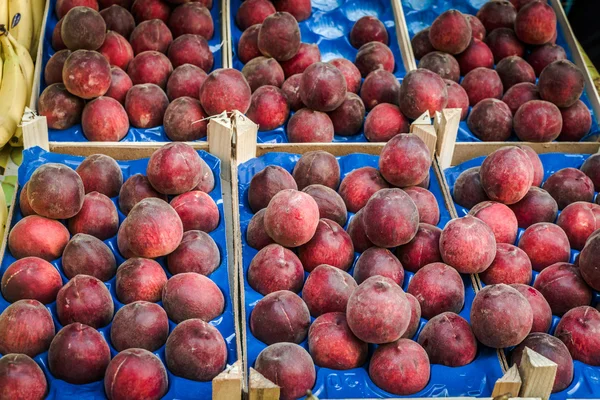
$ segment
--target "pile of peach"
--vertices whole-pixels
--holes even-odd
[[[463,255],[484,254],[493,260],[489,266],[477,270],[482,281],[487,285],[476,297],[473,304],[471,319],[476,337],[485,345],[500,348],[519,345],[513,352],[512,361],[519,363],[522,350],[527,346],[557,363],[559,367],[553,390],[560,391],[568,387],[573,379],[573,359],[592,365],[600,365],[600,312],[591,307],[594,290],[600,290],[600,205],[592,203],[595,193],[600,187],[600,155],[593,155],[587,159],[580,169],[564,168],[549,176],[542,185],[544,169],[539,157],[530,147],[504,147],[490,154],[481,165],[464,171],[455,182],[453,194],[456,203],[470,209],[469,215],[459,220],[476,221],[495,237],[496,244],[483,242],[481,232],[473,226],[463,232],[462,238],[472,237],[471,245],[460,248]],[[562,317],[552,336],[546,333],[550,330],[553,315]],[[574,263],[570,263],[572,250],[582,251]],[[526,229],[517,241],[518,228]]]
[[[466,118],[472,106],[467,122],[470,131],[482,141],[507,141],[514,131],[519,140],[532,142],[567,141],[579,141],[590,131],[592,120],[589,108],[579,99],[584,89],[584,77],[582,71],[567,59],[565,49],[555,44],[557,36],[555,11],[543,0],[491,0],[484,4],[475,16],[452,10],[442,13],[431,26],[416,34],[411,41],[415,57],[420,60],[418,70],[410,72],[405,79],[419,79],[422,83],[421,96],[444,96],[444,107],[462,109],[462,119]]]
[[[340,181],[340,167],[334,156],[324,151],[308,152],[301,157],[291,173],[278,166],[267,166],[252,178],[247,192],[249,208],[255,213],[245,231],[247,245],[259,250],[247,268],[246,279],[251,288],[263,296],[251,309],[249,324],[252,335],[267,346],[256,359],[254,368],[281,387],[282,400],[300,397],[315,385],[315,366],[343,370],[361,367],[368,361],[368,344],[379,345],[369,361],[369,375],[375,384],[386,391],[399,395],[416,394],[428,384],[430,376],[430,363],[461,367],[473,361],[477,352],[477,342],[468,322],[457,314],[464,308],[465,288],[459,272],[471,273],[473,268],[455,260],[464,231],[438,228],[440,212],[436,197],[427,189],[431,159],[426,146],[416,135],[400,133],[387,143],[379,156],[379,168],[364,167],[353,170]],[[492,247],[496,245],[491,230],[481,221],[480,228]],[[429,320],[416,341],[409,340],[416,334],[421,316]],[[405,294],[402,288],[406,270],[415,273]],[[308,339],[308,352],[298,345]],[[490,265],[494,256],[480,262]],[[348,212],[356,214],[347,222]],[[355,263],[355,252],[361,253]],[[347,273],[353,266],[353,275]]]
[[[163,125],[168,138],[174,141],[196,140],[206,136],[207,117],[235,108],[222,94],[227,92],[227,70],[218,69],[207,76],[213,67],[214,59],[208,43],[214,33],[214,24],[209,10],[212,6],[212,0],[207,0],[184,3],[174,0],[168,3],[161,0],[124,0],[115,1],[101,0],[57,0],[55,13],[59,19],[52,36],[52,46],[56,52],[45,65],[44,77],[47,88],[41,93],[38,104],[38,112],[46,117],[49,128],[63,130],[81,122],[84,136],[90,141],[119,141],[127,135],[130,126],[145,129]]]
[[[293,2],[286,1],[248,0],[243,2],[236,14],[236,23],[243,32],[238,43],[237,56],[245,65],[242,72],[250,86],[252,93],[247,116],[256,123],[261,131],[270,131],[285,124],[291,112],[286,131],[289,142],[333,142],[334,135],[351,136],[362,132],[364,122],[364,133],[368,141],[385,142],[398,134],[409,131],[409,119],[418,118],[425,110],[412,108],[408,103],[402,105],[402,87],[394,75],[395,62],[393,54],[388,45],[388,33],[383,23],[374,16],[361,17],[354,25],[349,36],[349,41],[358,51],[354,63],[341,57],[322,63],[319,48],[316,44],[302,43],[298,22],[309,18],[311,14],[310,0]]]
[[[227,361],[227,346],[220,332],[208,322],[223,314],[225,299],[219,287],[208,277],[220,264],[219,249],[208,233],[218,227],[220,216],[216,204],[207,193],[215,186],[211,169],[190,146],[178,143],[167,145],[156,151],[149,160],[146,175],[134,174],[124,182],[120,167],[112,158],[102,155],[89,156],[74,170],[64,164],[48,163],[36,169],[20,193],[20,209],[23,216],[10,231],[8,242],[9,253],[17,260],[4,271],[0,286],[3,299],[11,303],[0,315],[0,386],[0,398],[25,398],[18,395],[30,392],[30,398],[43,398],[47,390],[47,381],[32,358],[48,350],[48,368],[52,376],[72,384],[85,384],[103,379],[108,399],[160,399],[168,390],[167,372],[160,359],[152,353],[165,345],[166,366],[172,374],[196,381],[209,381],[224,369]],[[120,254],[126,260],[117,268],[115,255],[104,241],[116,235]],[[110,345],[119,354],[112,359],[108,342],[98,330],[110,325]],[[154,258],[164,257],[171,278]],[[126,217],[119,226],[119,216],[115,202]],[[60,325],[56,327],[49,309],[51,302],[55,319]],[[178,324],[169,334],[169,321]],[[114,287],[114,300],[108,287]],[[174,197],[167,203],[167,195]]]

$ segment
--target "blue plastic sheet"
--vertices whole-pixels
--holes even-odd
[[[574,361],[574,378],[571,384],[563,391],[553,394],[551,398],[559,400],[571,398],[597,398],[600,392],[600,367],[587,365],[579,361]],[[560,170],[569,167],[580,168],[583,163],[589,156],[588,154],[573,154],[549,153],[539,155],[544,167],[544,181],[551,175]],[[478,157],[454,167],[449,168],[443,171],[451,191],[453,192],[455,183],[460,173],[471,167],[476,167],[481,165],[485,157]],[[552,319],[552,324],[549,333],[552,335],[561,317],[554,315]],[[454,204],[459,216],[463,216],[467,214],[469,210],[455,203]],[[600,293],[594,292],[592,305],[595,306],[600,302]],[[572,249],[570,262],[573,263],[580,252]],[[525,229],[519,228],[515,244],[516,246]],[[533,271],[532,286],[540,272]],[[510,363],[510,355],[507,350],[507,357]]]
[[[480,345],[476,359],[468,365],[456,368],[439,365],[431,365],[431,378],[427,386],[412,397],[455,396],[489,396],[497,379],[503,376],[496,350]],[[317,377],[313,392],[317,397],[332,398],[381,398],[398,397],[377,387],[369,377],[368,362],[359,368],[343,371],[317,367]],[[246,243],[246,232],[248,224],[253,215],[248,203],[247,194],[249,184],[253,176],[269,165],[278,165],[291,172],[301,155],[285,153],[269,153],[242,164],[238,167],[240,215],[243,246],[242,251],[244,278],[252,259],[258,252]],[[244,280],[245,302],[249,366],[253,366],[258,354],[268,346],[253,336],[249,326],[250,315],[256,304],[263,296],[250,287],[245,277]],[[353,170],[364,166],[378,167],[379,156],[361,154],[352,154],[336,158],[340,165],[342,179]],[[438,226],[443,228],[451,218],[448,210],[445,206],[440,184],[432,169],[429,190],[434,194],[438,202],[441,217]],[[475,295],[469,275],[463,275],[465,290],[465,304],[459,315],[469,321],[470,307]],[[406,270],[403,290],[406,290],[414,274]],[[422,318],[416,338],[427,321]],[[369,345],[370,355],[377,346]],[[301,344],[304,348],[309,349],[305,339]],[[360,254],[355,252],[354,264]],[[354,265],[348,271],[352,276]],[[349,212],[349,220],[355,215]]]
[[[389,40],[389,45],[395,59],[395,67],[394,74],[400,82],[406,73],[399,48],[391,2],[390,0],[312,0],[312,14],[310,18],[299,23],[302,41],[306,43],[317,44],[321,53],[322,61],[326,62],[336,58],[345,58],[354,62],[358,50],[350,44],[349,35],[354,23],[363,16],[375,16],[383,22],[387,29]],[[235,21],[235,15],[243,0],[231,0],[231,24],[233,59],[233,65],[235,69],[241,70],[244,65],[237,56],[238,43],[242,33]],[[283,143],[288,142],[286,132],[287,124],[272,131],[258,132],[258,142],[265,143]],[[335,135],[334,142],[365,142],[366,139],[362,130],[358,135],[346,136]]]
[[[55,10],[57,0],[50,0],[49,9],[47,22],[44,35],[42,58],[42,67],[40,70],[40,95],[47,85],[44,78],[44,72],[46,64],[55,51],[52,47],[52,34],[58,20]],[[212,6],[211,13],[214,25],[214,34],[212,39],[208,41],[214,60],[213,70],[223,67],[222,60],[222,51],[221,20],[221,1],[214,1]],[[163,126],[146,129],[141,129],[130,126],[128,133],[121,141],[124,142],[169,142],[170,140],[166,135]],[[65,130],[48,129],[49,140],[53,142],[87,142],[88,140],[83,133],[81,124],[77,124]],[[206,141],[205,137],[198,141]]]
[[[221,257],[221,265],[208,277],[215,282],[224,295],[225,301],[225,309],[222,315],[209,322],[219,330],[227,344],[227,364],[233,364],[237,359],[236,340],[234,326],[234,318],[231,291],[229,286],[226,239],[226,231],[220,179],[215,179],[215,187],[209,194],[216,203],[219,210],[220,217],[219,226],[209,234],[218,246]],[[49,392],[47,399],[51,400],[66,399],[105,399],[103,380],[82,385],[71,384],[53,377],[48,368],[48,353],[45,352],[33,357],[45,373],[48,383]],[[21,188],[29,179],[36,168],[47,163],[61,163],[75,169],[84,158],[80,157],[47,152],[38,147],[23,151],[23,164],[19,169],[18,183]],[[198,382],[175,376],[168,371],[169,389],[163,400],[184,399],[199,399],[210,398],[212,393],[212,382]],[[145,174],[148,158],[130,161],[117,161],[122,171],[124,180],[137,173]],[[221,160],[203,151],[198,151],[201,158],[208,164],[216,178],[220,177]],[[119,265],[125,261],[118,251],[116,235],[104,241],[112,251]],[[116,298],[115,285],[116,277],[105,282],[111,294],[115,307],[115,312],[125,305]],[[15,260],[7,246],[0,268],[0,277],[6,270]],[[111,346],[110,335],[111,324],[98,330],[107,341],[113,358],[118,352]],[[62,327],[56,314],[56,302],[46,305],[52,315],[57,333]],[[10,227],[14,226],[23,217],[17,202]],[[59,270],[64,284],[69,281],[62,272],[61,258],[50,262]],[[153,353],[161,359],[166,368],[165,355],[165,345]],[[165,257],[156,259],[163,267],[168,277],[172,276],[166,267]],[[0,312],[10,305],[0,294]],[[119,222],[123,221],[126,216],[119,211]],[[111,198],[119,210],[118,197]],[[170,333],[177,325],[170,320]],[[162,306],[162,302],[157,303]]]
[[[409,35],[412,39],[414,35],[423,29],[429,27],[437,17],[444,12],[451,9],[456,9],[464,13],[475,15],[481,6],[487,2],[486,0],[403,0],[402,3],[408,29]],[[580,99],[586,104],[592,115],[592,126],[589,133],[581,141],[591,140],[600,133],[597,119],[591,106],[587,92],[585,90]],[[469,130],[466,120],[460,123],[457,137],[457,141],[462,142],[482,142]],[[564,33],[559,24],[557,24],[557,39],[556,43],[564,48],[568,59],[573,61],[573,57],[566,41]],[[508,141],[519,141],[514,132]],[[472,107],[470,107],[469,112],[471,111]]]

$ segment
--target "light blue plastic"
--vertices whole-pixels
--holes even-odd
[[[579,361],[574,361],[574,378],[571,384],[564,390],[560,392],[552,394],[552,399],[561,400],[571,398],[598,398],[600,391],[600,367],[587,365]],[[575,154],[549,153],[539,155],[544,167],[544,181],[551,175],[560,170],[569,167],[580,168],[583,163],[589,156],[588,154]],[[485,157],[478,157],[454,167],[449,168],[443,171],[451,191],[453,192],[455,183],[460,173],[471,167],[476,167],[481,165]],[[454,202],[457,212],[460,217],[465,216],[470,211]],[[552,335],[561,317],[554,315],[552,319],[552,325],[549,333]],[[600,302],[600,293],[594,292],[592,305],[595,306]],[[577,250],[571,250],[571,258],[570,262],[574,262],[579,253]],[[517,244],[525,229],[519,228],[517,239],[515,245]],[[533,276],[531,284],[533,284],[540,272],[533,271]],[[507,350],[507,357],[510,363],[510,354]]]
[[[430,26],[437,16],[450,9],[456,9],[464,13],[475,15],[481,6],[487,2],[487,0],[401,0],[410,38],[412,39],[416,33]],[[596,137],[600,134],[598,122],[590,103],[587,91],[584,91],[580,99],[588,108],[592,115],[592,125],[590,131],[581,141],[594,141]],[[482,142],[469,130],[466,120],[460,122],[457,138],[458,142]],[[569,60],[573,61],[571,51],[567,43],[563,32],[561,26],[557,24],[557,44],[563,47]],[[508,141],[519,141],[514,132]],[[470,112],[473,107],[469,107]]]
[[[375,16],[381,20],[387,28],[389,40],[389,46],[395,58],[395,67],[394,74],[400,82],[406,73],[399,48],[391,2],[390,0],[312,0],[312,14],[310,18],[299,23],[302,41],[306,43],[317,44],[321,53],[322,61],[326,62],[336,58],[345,58],[354,62],[358,50],[350,44],[349,35],[354,23],[363,16]],[[244,65],[237,56],[238,43],[242,33],[235,21],[235,15],[242,2],[241,0],[231,0],[231,22],[233,65],[235,69],[241,70]],[[277,143],[288,142],[286,131],[287,124],[272,131],[258,131],[258,142],[265,143]],[[362,130],[358,135],[346,136],[335,135],[334,142],[365,142],[366,139]]]
[[[431,378],[426,388],[411,397],[422,397],[472,396],[479,397],[490,396],[496,380],[503,375],[496,350],[480,345],[475,361],[466,366],[453,368],[440,365],[431,365]],[[318,397],[335,399],[346,398],[383,398],[398,397],[377,387],[368,376],[368,362],[361,367],[345,371],[340,371],[317,367],[317,380],[312,392]],[[269,165],[278,165],[291,172],[301,155],[285,153],[269,153],[240,165],[238,169],[240,213],[241,228],[243,245],[242,249],[243,271],[245,278],[250,263],[257,251],[246,243],[246,232],[248,224],[253,215],[247,200],[247,190],[253,176]],[[253,336],[249,326],[250,315],[255,305],[263,296],[250,287],[244,277],[246,320],[248,359],[249,366],[253,366],[258,354],[267,346]],[[378,156],[362,154],[353,154],[336,158],[340,165],[342,179],[353,170],[365,166],[378,167]],[[451,218],[444,202],[440,184],[432,169],[430,173],[431,178],[429,190],[434,194],[438,202],[441,217],[438,226],[443,227]],[[463,275],[465,290],[465,305],[459,314],[469,321],[470,307],[475,295],[469,275]],[[403,286],[405,291],[414,274],[405,270],[405,278]],[[419,332],[428,320],[421,318]],[[307,339],[300,344],[307,349]],[[370,355],[376,346],[370,345]],[[360,254],[355,252],[355,262]],[[355,215],[349,212],[349,220]],[[348,272],[352,275],[354,266]]]
[[[42,64],[40,75],[40,95],[46,87],[44,76],[45,67],[48,61],[55,51],[52,47],[52,34],[58,20],[55,10],[57,0],[50,0],[47,22],[43,41]],[[212,39],[208,41],[214,60],[213,70],[223,67],[222,60],[221,13],[221,1],[213,1],[211,12],[214,25],[214,34]],[[146,129],[136,128],[131,125],[128,133],[120,142],[168,142],[172,141],[166,135],[163,126]],[[48,129],[49,139],[52,142],[89,142],[83,133],[81,123],[64,130]],[[197,141],[206,141],[205,137]],[[170,5],[174,9],[174,5]]]
[[[234,326],[234,318],[231,291],[229,287],[226,238],[223,203],[220,179],[215,180],[215,187],[209,194],[216,203],[219,210],[220,217],[219,226],[209,234],[218,246],[221,256],[221,262],[218,268],[209,276],[217,285],[224,295],[225,301],[225,312],[210,322],[221,333],[227,344],[227,364],[232,365],[237,359],[236,340]],[[47,400],[74,399],[105,399],[103,380],[83,385],[71,384],[53,377],[48,368],[48,353],[45,352],[34,357],[46,375],[49,390]],[[19,170],[19,185],[22,189],[37,167],[47,163],[62,163],[74,169],[85,159],[81,157],[47,152],[38,147],[23,151],[23,162]],[[163,400],[188,399],[199,399],[212,398],[212,382],[198,382],[175,376],[168,370],[169,389]],[[130,161],[117,161],[122,171],[124,180],[137,173],[145,174],[148,158]],[[219,159],[203,151],[197,152],[209,166],[216,178],[220,176],[221,163]],[[114,253],[118,266],[125,261],[118,251],[116,236],[104,241]],[[111,293],[116,311],[125,305],[116,298],[115,287],[115,276],[105,283]],[[15,260],[7,246],[0,268],[0,277],[6,270]],[[110,344],[110,325],[98,329],[110,346],[112,358],[118,353]],[[55,302],[46,305],[52,315],[57,333],[62,327],[57,318]],[[11,223],[11,227],[23,218],[17,201]],[[62,272],[61,258],[51,262],[59,270],[64,284],[69,281]],[[165,345],[155,352],[165,366]],[[165,257],[156,259],[163,267],[168,277],[172,276],[166,267]],[[10,305],[0,294],[0,312]],[[119,210],[119,221],[123,222],[125,215]],[[170,333],[177,325],[170,320]],[[118,208],[118,197],[111,198]]]

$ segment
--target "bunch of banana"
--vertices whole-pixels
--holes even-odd
[[[0,0],[0,25],[5,25],[10,31],[18,43],[20,43],[30,54],[35,62],[42,26],[42,21],[46,0]]]

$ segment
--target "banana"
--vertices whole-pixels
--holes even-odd
[[[5,25],[7,29],[9,27],[9,23],[8,0],[0,0],[0,25]]]
[[[34,28],[32,38],[30,49],[30,52],[32,60],[35,61],[37,56],[38,48],[40,41],[40,37],[42,29],[42,23],[46,0],[31,0],[33,27]]]
[[[29,52],[31,44],[34,29],[33,24],[33,20],[31,0],[8,0],[8,6],[10,22],[11,26],[9,30],[14,36],[20,44],[22,44]],[[17,25],[12,27],[14,16],[20,13],[20,19]]]
[[[4,56],[3,79],[0,88],[0,146],[4,146],[16,132],[17,128],[21,121],[27,100],[27,84],[26,79],[22,72],[18,56],[14,50],[7,36],[2,34],[0,40]]]
[[[29,101],[31,94],[32,87],[34,79],[34,71],[35,67],[32,59],[29,53],[25,47],[21,45],[11,33],[7,31],[7,36],[15,51],[18,57],[22,72],[26,79],[27,85],[27,101]]]

